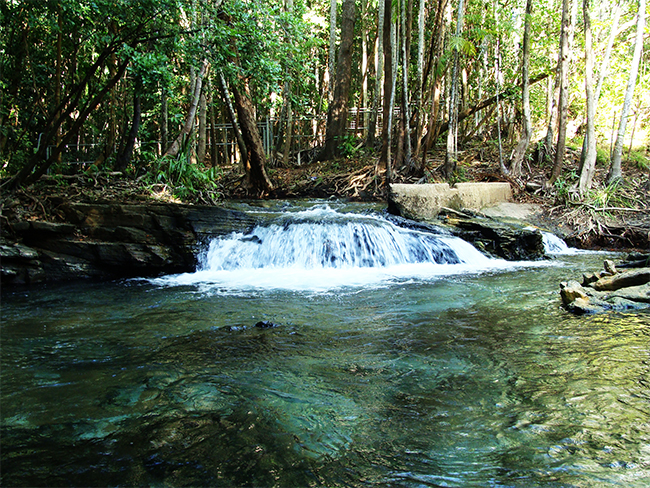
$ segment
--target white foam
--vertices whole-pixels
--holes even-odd
[[[250,234],[235,233],[212,240],[207,249],[200,257],[200,265],[196,272],[168,276],[151,280],[155,284],[166,286],[196,285],[202,288],[218,288],[230,290],[271,289],[324,291],[344,287],[371,287],[413,280],[430,280],[445,276],[508,269],[523,264],[488,258],[466,241],[452,236],[401,228],[379,216],[340,213],[328,207],[316,207],[311,209],[280,215],[276,222],[255,228]]]

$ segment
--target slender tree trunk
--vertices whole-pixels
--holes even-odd
[[[194,84],[194,90],[191,103],[182,129],[178,136],[162,157],[176,157],[179,153],[182,146],[186,143],[191,133],[193,127],[197,109],[199,104],[203,79],[209,67],[209,62],[206,58],[202,64]]]
[[[608,182],[612,182],[622,177],[621,165],[623,146],[626,128],[635,88],[643,46],[643,38],[645,26],[645,20],[646,0],[639,0],[639,7],[637,15],[637,21],[635,45],[633,57],[630,68],[627,88],[620,120],[618,132],[608,177]]]
[[[217,139],[218,141],[217,128],[217,117],[213,91],[210,79],[208,79],[208,86],[207,91],[209,95],[208,104],[208,110],[210,122],[210,158],[211,166],[217,166],[219,163],[219,153]]]
[[[366,146],[370,148],[374,147],[376,139],[376,130],[379,108],[381,97],[381,88],[384,74],[383,57],[383,32],[384,26],[385,4],[384,0],[378,0],[378,27],[377,40],[375,54],[375,62],[376,72],[374,94],[372,111],[369,123]]]
[[[293,110],[291,100],[291,82],[287,80],[284,85],[284,99],[286,118],[286,126],[282,161],[284,165],[288,164],[291,150],[293,131]]]
[[[115,171],[124,171],[130,162],[132,158],[134,148],[141,121],[141,102],[142,80],[139,74],[134,81],[133,106],[133,114],[131,126],[125,140],[124,146],[118,155],[115,162]]]
[[[547,129],[543,145],[540,146],[538,154],[538,162],[540,163],[545,160],[550,161],[554,150],[555,130],[557,123],[557,105],[560,88],[560,71],[561,58],[558,54],[558,60],[555,71],[555,78],[552,82],[550,78],[547,83],[547,92],[546,115],[548,119]],[[552,21],[554,16],[548,16],[548,22],[546,26],[548,31],[553,31]]]
[[[583,0],[583,10],[585,37],[585,83],[586,97],[587,119],[587,130],[585,138],[587,144],[585,156],[580,175],[579,188],[579,192],[582,196],[591,186],[592,180],[595,168],[597,152],[595,131],[596,101],[593,85],[594,57],[590,16],[590,9],[589,0]]]
[[[501,83],[501,39],[499,29],[498,11],[495,3],[494,13],[497,30],[495,52],[495,65],[496,95],[496,111],[498,143],[499,162],[500,172],[503,176],[508,174],[508,170],[505,166],[503,155],[502,134],[502,128],[501,124],[502,118],[502,113],[500,101]]]
[[[392,0],[384,0],[383,47],[384,69],[384,91],[383,108],[382,131],[382,147],[380,155],[379,166],[386,169],[386,180],[389,185],[391,178],[390,169],[392,136],[392,120],[393,78],[394,74],[393,65],[393,59],[392,38],[391,33],[393,21],[392,20]]]
[[[169,121],[168,102],[167,91],[165,86],[161,86],[161,120],[160,127],[161,149],[160,155],[162,155],[164,150],[168,147],[168,129]]]
[[[207,101],[206,90],[202,88],[200,99],[198,113],[198,133],[197,156],[198,163],[204,163],[207,151]]]
[[[336,49],[336,42],[337,12],[337,0],[330,0],[330,22],[329,45],[328,70],[329,72],[328,99],[330,103],[333,102],[334,92]]]
[[[614,40],[616,38],[621,11],[621,6],[618,2],[615,7],[614,17],[612,23],[604,56],[600,67],[598,80],[594,95],[595,103],[594,113],[597,111],[602,85],[605,78],[608,72],[612,49]],[[581,153],[580,168],[580,172],[582,172],[589,142],[588,135],[585,135],[583,142]]]
[[[329,160],[340,156],[340,145],[345,134],[348,112],[348,101],[351,82],[352,48],[354,37],[354,29],[356,17],[356,9],[355,0],[344,0],[342,8],[341,31],[340,45],[336,70],[336,82],[334,88],[334,97],[328,115],[325,144],[323,149],[316,159],[321,160]]]
[[[411,116],[409,101],[409,94],[408,71],[410,50],[413,1],[408,0],[408,6],[404,5],[407,0],[402,0],[402,17],[401,21],[402,35],[402,81],[403,85],[402,96],[402,114],[404,133],[404,140],[405,144],[404,151],[404,163],[408,168],[410,174],[413,170],[411,166],[412,156],[411,130],[410,126]]]
[[[292,90],[292,86],[288,67],[285,67],[285,74],[286,77],[283,90],[283,103],[286,116],[286,126],[282,159],[282,164],[287,165],[289,160],[292,145],[293,127],[293,109],[291,101]],[[293,10],[293,0],[285,0],[284,3],[285,12],[291,13]],[[290,42],[290,38],[286,38],[284,42]]]
[[[243,85],[241,89],[233,83],[232,88],[239,124],[241,128],[242,137],[246,145],[248,163],[247,167],[247,185],[248,189],[258,195],[262,195],[273,190],[273,186],[266,173],[265,167],[266,163],[266,157],[262,141],[257,126],[257,121],[255,115],[255,110],[250,97],[248,83],[242,79]]]
[[[106,133],[104,146],[102,151],[97,157],[93,163],[93,166],[98,167],[110,158],[110,157],[116,150],[117,128],[117,124],[116,109],[118,96],[116,93],[117,90],[111,90],[108,105],[108,125]],[[109,57],[108,67],[109,73],[111,77],[115,75],[117,63],[117,59],[115,55]]]
[[[416,133],[415,138],[415,148],[413,154],[413,166],[412,171],[414,175],[422,176],[422,166],[418,163],[421,147],[421,141],[423,130],[424,115],[423,111],[424,91],[424,42],[425,38],[424,34],[425,22],[425,0],[419,0],[418,23],[418,41],[417,64],[417,84],[415,97],[417,102],[416,111],[415,129]]]
[[[60,3],[57,7],[57,20],[58,30],[56,48],[56,58],[55,81],[55,105],[59,107],[61,102],[62,62],[62,46],[63,24],[63,17]],[[59,145],[62,135],[60,126],[56,136],[55,144]],[[61,162],[61,156],[60,154],[57,162]]]
[[[530,36],[532,16],[532,0],[527,0],[526,7],[524,31],[523,44],[522,71],[522,108],[524,119],[524,131],[515,150],[513,155],[510,169],[512,174],[517,177],[521,175],[521,169],[523,160],[532,136],[532,121],[530,103],[530,86],[529,82],[530,62]]]
[[[559,64],[560,94],[558,108],[558,138],[553,169],[548,185],[552,185],[560,176],[562,169],[566,146],[566,136],[568,108],[568,99],[569,95],[568,91],[569,47],[569,31],[571,27],[569,8],[569,0],[563,0],[562,17],[562,24],[560,41]]]
[[[421,173],[425,171],[427,154],[433,144],[439,133],[438,112],[439,114],[441,87],[441,77],[436,68],[439,64],[442,53],[443,40],[445,31],[444,24],[445,19],[444,14],[447,7],[447,0],[438,0],[438,6],[432,36],[431,47],[429,51],[428,60],[423,75],[423,87],[427,85],[425,84],[433,71],[431,92],[430,113],[426,133],[422,141]]]
[[[361,119],[363,128],[362,135],[363,141],[367,140],[368,122],[369,124],[368,101],[368,83],[370,66],[369,59],[369,33],[365,27],[365,23],[361,21],[362,55],[362,64],[361,68],[362,72],[361,94],[360,99],[359,108],[363,109]],[[367,2],[366,0],[362,0],[361,5],[361,19],[364,19],[368,15]]]
[[[114,87],[125,72],[130,60],[128,59],[122,61],[115,74],[95,95],[81,110],[71,126],[63,136],[59,144],[54,148],[49,157],[46,157],[46,151],[47,141],[51,140],[54,134],[63,121],[63,116],[54,121],[50,130],[42,142],[42,147],[31,157],[29,161],[11,180],[9,184],[9,188],[16,188],[24,183],[31,183],[39,179],[56,160],[64,149],[78,133],[88,117],[100,104],[108,93]],[[70,107],[64,113],[68,115],[72,112]],[[73,106],[78,107],[78,103]]]
[[[442,171],[443,175],[448,178],[455,172],[457,163],[458,153],[457,143],[458,133],[458,113],[459,109],[458,92],[458,75],[460,60],[458,47],[454,48],[452,75],[450,89],[449,114],[449,126],[447,134],[447,143],[445,161]],[[458,5],[456,32],[457,37],[462,36],[463,28],[464,0],[459,0]]]
[[[243,138],[237,119],[235,110],[230,96],[225,78],[222,71],[219,69],[219,79],[222,95],[226,104],[226,106],[228,117],[233,128],[233,130],[241,156],[242,168],[246,174],[250,174],[250,166],[248,162],[248,152],[246,148],[246,144]],[[227,144],[225,147],[227,153]]]

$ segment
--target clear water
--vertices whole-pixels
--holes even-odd
[[[249,270],[248,274],[275,274],[276,279],[244,279],[241,271],[215,269],[206,257],[201,272],[155,280],[50,286],[2,295],[1,481],[4,486],[392,486],[415,487],[446,486],[648,486],[650,482],[650,315],[646,311],[576,318],[560,309],[558,282],[601,267],[602,255],[562,255],[548,263],[478,263],[403,263],[373,270],[351,267],[338,270],[347,277],[366,274],[351,286],[342,286],[333,267],[315,266],[308,270],[267,266]],[[258,321],[271,321],[276,327],[254,327]]]

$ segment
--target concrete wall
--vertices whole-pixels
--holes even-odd
[[[512,200],[512,190],[509,183],[502,183],[459,183],[451,188],[447,183],[418,185],[408,184],[394,184],[390,185],[389,208],[394,212],[408,218],[425,220],[436,218],[442,207],[452,208],[458,210],[468,209],[477,211],[488,205]]]

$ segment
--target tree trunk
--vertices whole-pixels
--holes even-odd
[[[381,97],[381,88],[384,74],[383,57],[383,32],[384,26],[385,4],[384,0],[378,0],[378,11],[377,38],[375,54],[375,85],[372,112],[370,117],[367,137],[366,146],[370,148],[374,148],[376,137],[376,130],[379,108]]]
[[[286,126],[283,151],[282,162],[286,166],[289,160],[291,149],[293,133],[293,110],[291,100],[291,82],[287,80],[284,85],[284,99],[286,118]]]
[[[369,67],[370,66],[368,53],[369,39],[369,33],[364,26],[367,25],[363,22],[361,23],[362,57],[361,74],[362,78],[361,89],[361,95],[359,98],[359,109],[357,113],[358,120],[362,112],[362,124],[363,130],[362,135],[364,142],[367,138],[367,134],[369,119],[369,115],[367,110],[368,102],[368,89]],[[367,0],[362,0],[361,5],[361,18],[364,19],[367,15]]]
[[[499,29],[498,11],[495,3],[494,10],[495,23],[497,27],[495,53],[495,70],[496,92],[496,113],[498,143],[499,165],[501,175],[508,175],[508,170],[505,166],[503,155],[502,132],[501,119],[502,121],[502,114],[500,101],[501,83],[501,39]]]
[[[510,168],[511,173],[517,177],[521,175],[521,169],[523,160],[532,136],[532,121],[530,103],[530,86],[529,82],[530,50],[530,38],[532,11],[532,0],[527,0],[526,7],[524,31],[523,44],[522,73],[522,108],[524,119],[524,132],[518,143],[513,155]]]
[[[141,92],[142,80],[139,74],[134,81],[133,106],[133,114],[131,127],[125,139],[124,146],[116,158],[114,169],[117,171],[124,171],[130,162],[132,158],[134,148],[141,121]]]
[[[197,155],[197,159],[199,163],[204,163],[207,151],[207,101],[206,90],[202,89],[201,91],[198,114],[198,132]]]
[[[93,163],[93,166],[98,167],[108,160],[111,155],[116,151],[117,127],[116,107],[118,104],[116,90],[111,90],[108,103],[108,126],[104,135],[105,139],[103,150],[97,157]],[[117,59],[115,55],[112,55],[108,64],[108,68],[110,76],[114,76],[116,71]]]
[[[315,160],[329,160],[340,156],[340,145],[344,136],[347,123],[348,107],[348,101],[351,82],[352,50],[356,12],[355,0],[344,0],[342,8],[341,31],[340,45],[336,70],[336,80],[334,88],[334,97],[328,115],[325,143],[321,152]]]
[[[329,73],[328,96],[329,103],[332,103],[334,95],[335,65],[336,55],[336,38],[337,16],[337,0],[330,0],[330,22],[329,45],[328,68]]]
[[[383,108],[382,131],[382,147],[378,164],[381,168],[386,168],[386,180],[389,185],[391,179],[390,168],[392,139],[391,135],[392,127],[392,120],[393,78],[394,74],[393,67],[393,60],[392,37],[391,33],[393,21],[392,20],[392,0],[384,0],[383,48],[384,66],[384,91]]]
[[[579,185],[579,192],[582,196],[591,186],[592,180],[595,168],[597,152],[595,131],[596,101],[593,85],[594,55],[592,41],[592,35],[589,8],[590,10],[589,0],[583,0],[583,10],[585,37],[585,79],[587,118],[587,131],[585,137],[587,143],[584,160],[581,170]]]
[[[621,11],[621,7],[619,3],[617,3],[615,8],[614,17],[611,27],[607,45],[603,59],[600,67],[598,80],[594,96],[595,100],[595,106],[594,110],[597,111],[602,85],[609,69],[610,58],[614,40],[616,38]],[[582,172],[587,150],[587,146],[589,142],[587,134],[583,140],[580,164],[580,172]]]
[[[402,35],[402,81],[403,85],[402,94],[402,115],[405,147],[404,148],[404,163],[408,168],[410,174],[415,169],[411,166],[412,156],[411,131],[410,125],[411,115],[409,103],[409,94],[408,71],[411,37],[412,14],[413,0],[408,0],[408,8],[405,4],[406,0],[401,0],[402,4],[402,17],[401,21]]]
[[[424,115],[423,111],[424,89],[423,85],[424,81],[424,42],[425,38],[424,34],[425,24],[425,0],[419,0],[418,23],[418,41],[417,64],[417,84],[415,97],[417,104],[415,108],[416,112],[415,127],[415,148],[413,154],[413,164],[412,173],[417,176],[422,176],[422,165],[419,164],[419,158],[421,147],[421,139],[423,131],[423,127]]]
[[[283,98],[284,110],[286,114],[286,126],[282,159],[282,164],[287,165],[289,160],[292,145],[293,127],[293,110],[291,101],[292,85],[291,83],[289,69],[285,67],[285,74],[286,78],[283,91]],[[285,12],[291,13],[293,10],[293,0],[285,0],[284,3]],[[290,39],[286,37],[285,42],[289,43]]]
[[[438,115],[440,106],[441,78],[440,74],[436,68],[440,62],[442,51],[444,35],[444,14],[447,4],[447,0],[438,0],[438,8],[436,15],[434,26],[434,31],[431,36],[432,40],[427,63],[423,75],[423,87],[426,86],[429,76],[433,71],[433,78],[431,90],[431,108],[426,133],[422,140],[422,156],[420,166],[423,174],[426,166],[426,160],[427,154],[433,144],[439,133]]]
[[[265,167],[266,163],[266,158],[261,137],[258,130],[254,107],[251,100],[247,81],[242,80],[243,86],[241,90],[233,83],[232,88],[239,125],[241,129],[242,137],[246,146],[247,158],[248,164],[244,166],[246,170],[246,186],[248,190],[259,196],[263,195],[273,190],[273,186],[266,173]]]
[[[213,92],[210,80],[208,80],[208,91],[209,95],[208,104],[208,111],[210,122],[210,161],[212,167],[219,165],[219,154],[217,138],[217,118]]]
[[[219,80],[223,98],[226,103],[227,114],[233,128],[233,130],[241,156],[242,168],[247,174],[250,173],[250,167],[248,161],[248,152],[246,148],[246,144],[243,138],[237,119],[236,114],[228,89],[227,84],[222,71],[219,69]],[[225,145],[226,151],[227,153],[227,145]]]
[[[193,95],[186,119],[182,129],[178,136],[166,151],[163,157],[174,157],[178,156],[182,146],[186,144],[193,128],[197,110],[199,103],[203,79],[209,67],[209,62],[206,58],[202,64],[199,72],[195,79]]]
[[[56,106],[60,106],[61,100],[62,70],[62,44],[63,22],[62,9],[60,3],[57,7],[57,24],[58,28],[56,48],[56,58],[55,81],[55,95],[54,97]],[[55,143],[56,145],[60,144],[62,135],[61,130],[60,126],[56,136]],[[60,154],[57,162],[61,163],[61,154]]]
[[[449,111],[449,126],[447,134],[447,141],[445,162],[442,168],[443,175],[448,178],[455,172],[457,163],[457,157],[458,113],[458,75],[460,59],[457,45],[454,50],[452,74],[450,90]],[[461,37],[463,29],[464,0],[459,0],[458,5],[456,31],[456,36]]]
[[[569,47],[569,31],[571,27],[569,8],[569,0],[563,0],[562,17],[562,23],[560,39],[559,66],[560,92],[558,107],[558,138],[553,169],[548,184],[552,185],[560,176],[562,169],[566,146],[566,130],[568,110],[568,99],[569,95],[568,91]]]
[[[81,128],[88,117],[100,104],[108,93],[118,82],[125,72],[130,60],[126,59],[122,61],[114,76],[108,80],[102,89],[98,91],[92,99],[81,110],[77,99],[72,101],[61,116],[57,117],[50,121],[48,132],[41,142],[41,147],[9,182],[7,186],[14,189],[25,183],[31,183],[39,179],[57,159],[61,153]],[[54,148],[49,157],[46,157],[47,145],[66,118],[70,116],[74,108],[80,109],[78,114],[71,126],[61,139],[58,145]],[[81,83],[86,86],[89,79],[88,74]]]
[[[168,127],[169,121],[168,104],[168,100],[166,87],[162,86],[161,89],[161,115],[160,130],[161,146],[161,150],[159,154],[162,155],[164,150],[168,147]]]
[[[621,115],[617,137],[608,177],[608,182],[610,183],[622,177],[621,165],[624,137],[635,88],[643,46],[643,37],[645,26],[645,20],[646,0],[639,0],[639,9],[637,15],[637,23],[635,45],[633,57],[630,68],[628,82]]]

